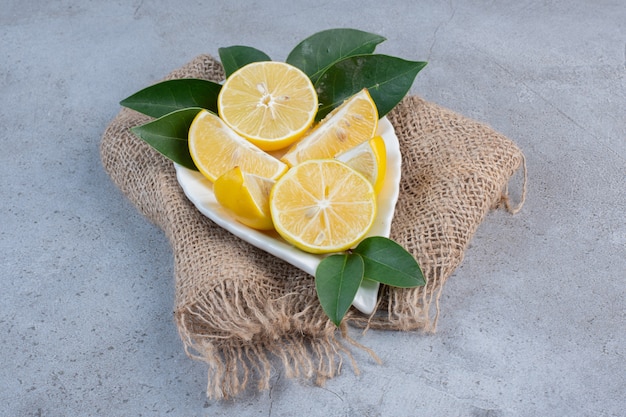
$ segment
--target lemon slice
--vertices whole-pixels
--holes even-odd
[[[342,251],[351,248],[365,236],[372,226],[376,215],[376,198],[372,184],[362,175],[342,162],[332,159],[306,161],[292,168],[275,183],[270,195],[270,211],[276,231],[287,241],[302,250],[313,253],[326,253]]]
[[[218,114],[236,132],[264,150],[272,151],[287,147],[305,133],[313,123],[318,107],[318,99],[314,86],[306,74],[294,66],[282,62],[265,61],[248,64],[236,71],[227,78],[218,95]]]
[[[380,135],[375,137],[338,155],[336,159],[345,163],[362,174],[373,184],[376,194],[378,194],[382,188],[386,170],[386,149],[384,140]]]
[[[269,230],[273,229],[273,225],[269,207],[269,197],[271,189],[275,181],[244,172],[237,166],[219,177],[214,183],[213,189],[216,200],[225,208],[241,223],[255,229],[264,230]]]
[[[281,159],[292,167],[306,160],[313,159],[333,158],[338,154],[364,142],[372,138],[377,130],[378,120],[378,114],[376,106],[366,88],[349,98],[325,117],[314,129],[289,149]]]
[[[275,179],[281,176],[288,168],[285,164],[252,144],[237,134],[230,128],[216,115],[205,110],[201,110],[190,125],[188,141],[190,154],[196,166],[201,173],[212,182],[225,173],[237,166],[248,173],[271,179]]]

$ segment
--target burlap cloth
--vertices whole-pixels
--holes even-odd
[[[434,330],[439,312],[438,300],[444,283],[462,260],[470,239],[490,209],[503,205],[512,213],[519,209],[509,206],[507,184],[515,172],[524,165],[524,156],[512,141],[486,126],[414,96],[408,96],[388,116],[399,140],[403,160],[400,193],[390,236],[413,254],[420,263],[427,281],[426,287],[414,289],[381,288],[378,310],[370,318],[350,310],[340,331],[326,318],[316,298],[313,277],[235,237],[202,215],[187,199],[178,183],[172,163],[130,132],[129,128],[145,123],[148,118],[128,109],[122,109],[104,132],[100,148],[103,165],[113,181],[142,213],[164,230],[173,248],[175,263],[175,319],[187,354],[208,363],[209,373],[207,395],[213,399],[238,395],[253,380],[261,390],[268,387],[277,365],[287,377],[313,378],[318,383],[339,373],[344,358],[352,358],[351,349],[356,343],[345,332],[347,325],[398,330]],[[224,74],[220,63],[210,56],[202,54],[166,78],[199,78],[221,82]]]

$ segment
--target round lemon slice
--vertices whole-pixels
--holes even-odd
[[[302,250],[313,253],[328,253],[342,251],[350,248],[363,239],[372,226],[376,215],[376,198],[372,184],[362,175],[342,162],[332,159],[306,161],[292,168],[275,183],[270,195],[270,210],[275,229],[285,240]]]
[[[263,150],[270,151],[285,148],[304,134],[313,123],[318,107],[318,99],[314,86],[306,74],[299,69],[287,63],[270,61],[250,63],[236,71],[227,78],[218,95],[218,114],[231,128]]]

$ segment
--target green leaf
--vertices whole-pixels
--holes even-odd
[[[425,284],[425,280],[423,274],[419,265],[410,253],[409,253],[397,243],[390,239],[379,236],[365,238],[354,250],[353,252],[360,255],[363,259],[365,268],[364,277],[368,279],[392,286],[406,288],[420,286]]]
[[[192,107],[198,107],[217,112],[217,98],[222,85],[207,80],[197,79],[178,79],[174,80],[169,80],[158,83],[139,91],[120,102],[121,105],[152,117],[158,118],[174,111]]]
[[[353,29],[341,29],[331,29],[319,32],[305,39],[296,46],[288,55],[286,62],[301,69],[309,76],[314,84],[321,74],[334,63],[351,56],[372,53],[378,44],[386,40],[384,37],[375,34]]]
[[[395,57],[377,54],[350,57],[336,63],[323,73],[315,85],[318,92],[320,106],[317,117],[318,121],[344,101],[364,88],[368,88],[369,92],[377,106],[378,112],[381,118],[400,102],[410,89],[417,74],[426,66],[426,62],[405,60]]]
[[[188,108],[170,113],[144,125],[131,128],[131,131],[169,159],[189,169],[197,170],[190,155],[188,145],[188,134],[189,128],[193,120],[201,108]]]
[[[264,61],[271,61],[271,58],[263,52],[255,48],[246,46],[234,45],[234,46],[219,48],[218,51],[222,65],[224,69],[226,77],[228,77],[238,69],[250,63]]]
[[[364,267],[364,262],[360,256],[352,254],[335,254],[324,258],[317,267],[315,277],[315,282],[318,298],[324,311],[335,325],[339,326],[355,297],[363,277]]]

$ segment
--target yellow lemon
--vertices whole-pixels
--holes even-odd
[[[353,168],[365,176],[374,186],[374,190],[378,194],[382,188],[386,171],[386,148],[384,140],[380,135],[375,137],[340,154],[336,158]]]
[[[296,143],[280,159],[292,167],[306,160],[313,159],[333,158],[338,154],[370,139],[374,136],[378,125],[378,114],[376,106],[366,88],[349,98],[325,117],[319,124]]]
[[[269,197],[271,189],[275,181],[244,172],[238,166],[220,176],[214,183],[213,190],[217,201],[225,208],[240,222],[254,229],[267,230],[273,229],[273,225],[269,207]]]
[[[236,71],[227,78],[218,95],[218,112],[220,117],[235,131],[262,149],[269,151],[281,149],[291,144],[306,132],[313,123],[318,107],[318,99],[314,86],[306,74],[299,69],[287,63],[270,61],[250,63]]]
[[[292,168],[275,183],[270,195],[270,210],[275,229],[284,239],[302,250],[313,253],[326,253],[342,251],[350,248],[363,239],[373,224],[376,213],[376,198],[372,184],[362,175],[342,162],[332,159],[306,161]]]
[[[206,110],[201,110],[190,125],[188,141],[190,154],[196,166],[201,173],[212,182],[226,172],[237,166],[248,173],[271,179],[275,179],[281,176],[288,168],[285,164],[252,144],[237,134],[216,115]]]

